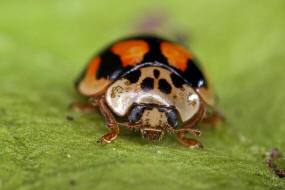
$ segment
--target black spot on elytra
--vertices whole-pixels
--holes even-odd
[[[192,87],[203,87],[207,88],[207,81],[203,73],[196,60],[189,59],[187,65],[187,69],[183,72],[169,65],[167,59],[161,52],[160,46],[161,42],[166,41],[170,42],[165,39],[155,36],[135,36],[123,39],[118,41],[135,40],[143,40],[147,42],[150,48],[149,52],[146,53],[144,57],[142,62],[135,66],[131,66],[123,67],[122,63],[119,56],[114,54],[110,49],[114,43],[99,53],[94,58],[99,56],[101,58],[101,62],[95,75],[96,79],[105,78],[113,81],[121,77],[123,77],[129,74],[128,72],[133,72],[137,67],[154,66],[154,65],[166,68],[175,73],[179,76],[184,79],[186,83]],[[87,66],[82,73],[77,79],[75,84],[77,87],[86,74],[88,66]],[[179,86],[179,83],[175,83]]]
[[[142,81],[141,85],[141,89],[144,91],[148,91],[153,89],[154,87],[154,79],[152,78],[146,78]]]
[[[173,73],[172,73],[170,77],[171,77],[172,82],[176,88],[178,88],[182,87],[183,84],[185,84],[185,81],[180,77]]]
[[[114,54],[108,49],[101,53],[101,62],[98,68],[98,70],[96,74],[96,78],[99,79],[102,77],[106,78],[109,80],[113,80],[117,79],[120,75],[126,68],[123,67],[121,63],[120,57]]]
[[[160,73],[160,71],[156,69],[154,69],[153,73],[155,78],[157,79],[159,77]]]
[[[158,37],[152,36],[145,36],[137,38],[143,40],[147,42],[150,48],[149,52],[146,53],[142,62],[153,62],[154,60],[159,62],[162,63],[167,63],[167,59],[162,55],[160,47],[160,43],[163,41],[167,41],[166,40]]]
[[[161,92],[162,90],[162,92],[167,94],[171,93],[171,87],[169,83],[164,79],[160,79],[162,80],[159,80],[159,88]]]
[[[132,72],[125,76],[125,78],[131,82],[132,83],[136,83],[139,79],[141,75],[141,71],[140,70],[136,70]]]

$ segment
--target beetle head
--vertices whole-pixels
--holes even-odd
[[[172,129],[176,128],[178,121],[178,114],[176,110],[174,108],[170,107],[161,106],[153,104],[135,104],[130,110],[128,115],[128,119],[130,123],[142,125],[140,129],[142,137],[150,139],[160,139],[163,137],[165,128],[166,129]]]

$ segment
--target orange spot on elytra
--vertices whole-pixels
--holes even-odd
[[[170,65],[182,71],[185,71],[187,68],[187,64],[188,60],[193,58],[191,54],[185,49],[180,46],[167,42],[163,42],[160,44],[161,52],[166,58],[167,58]]]
[[[78,90],[82,95],[87,96],[94,96],[102,94],[110,83],[110,81],[104,78],[96,79],[96,74],[99,66],[101,62],[101,58],[99,57],[97,57],[91,61],[87,69],[87,70],[86,74],[84,78],[80,83],[78,87]]]
[[[95,78],[95,72],[96,74],[99,65],[101,61],[100,57],[96,57],[96,58],[92,60],[88,67],[87,73],[86,77],[92,79],[93,79],[94,76]]]
[[[148,43],[142,40],[127,40],[129,41],[125,41],[117,43],[111,47],[111,51],[115,54],[119,56],[120,56],[120,58],[124,67],[129,66],[134,66],[142,61],[145,54],[149,51],[149,47]]]

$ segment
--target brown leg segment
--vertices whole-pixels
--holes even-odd
[[[113,115],[105,103],[105,99],[104,96],[100,96],[102,97],[93,97],[89,98],[89,104],[80,102],[76,102],[72,103],[69,107],[74,109],[77,111],[81,111],[90,112],[98,109],[99,108],[101,113],[105,118],[107,125],[111,132],[101,137],[97,142],[101,142],[100,143],[104,142],[104,141],[109,143],[116,138],[119,133],[119,126],[122,126],[127,128],[134,129],[136,130],[140,128],[140,125],[132,125],[128,123],[118,123],[115,119]]]
[[[81,102],[74,102],[70,104],[69,107],[70,108],[76,111],[77,112],[91,112],[96,110],[97,108],[89,104]]]
[[[203,148],[203,146],[199,141],[195,139],[191,139],[184,137],[185,133],[177,133],[177,138],[179,141],[180,142],[185,145],[191,148],[196,148],[194,147]]]
[[[102,114],[105,118],[107,125],[107,126],[110,130],[110,133],[107,134],[101,137],[97,142],[102,143],[104,141],[109,143],[116,138],[119,133],[119,128],[118,124],[115,119],[111,112],[108,108],[106,104],[105,103],[105,98],[106,97],[102,96],[99,101],[99,107]]]
[[[69,105],[69,108],[74,109],[75,111],[82,112],[80,111],[87,112],[91,112],[97,110],[97,109],[99,105],[99,98],[97,97],[93,97],[89,98],[89,103],[79,102],[74,102]]]
[[[219,122],[224,122],[226,120],[224,116],[218,111],[217,110],[209,111],[207,109],[205,118],[202,119],[200,123],[203,125],[208,125],[215,126],[219,124]]]
[[[189,132],[195,135],[199,135],[201,134],[200,131],[196,130],[189,129],[195,126],[203,117],[205,112],[204,106],[202,104],[199,110],[194,117],[185,124],[182,128],[175,131],[176,133],[177,131],[177,139],[183,144],[191,148],[197,147],[199,148],[203,148],[203,145],[198,141],[194,139],[191,139],[184,137],[186,133],[190,133]]]
[[[134,129],[138,129],[140,128],[139,124],[138,126],[134,125],[130,125],[126,123],[118,123],[115,119],[113,115],[110,111],[105,103],[105,100],[104,96],[102,96],[99,101],[99,107],[102,114],[104,116],[107,123],[107,127],[110,129],[110,133],[107,134],[101,137],[97,142],[100,143],[105,142],[109,143],[116,138],[119,133],[119,126],[128,127],[126,128]]]

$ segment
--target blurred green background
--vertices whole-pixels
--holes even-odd
[[[265,159],[262,155],[272,148],[278,148],[280,153],[285,153],[285,92],[284,88],[285,80],[284,70],[285,56],[284,46],[285,38],[285,0],[279,0],[204,1],[196,0],[132,1],[122,0],[118,1],[64,0],[34,1],[30,0],[0,0],[0,189],[166,189],[285,189],[285,181],[274,174],[272,169],[265,167]],[[163,29],[163,33],[171,35],[178,31],[184,33],[189,39],[186,43],[207,69],[219,98],[218,108],[226,115],[228,121],[215,129],[208,127],[200,128],[204,134],[199,138],[206,148],[202,150],[194,150],[184,147],[177,142],[175,136],[168,135],[161,141],[148,141],[141,139],[137,133],[122,129],[119,137],[112,144],[103,145],[97,144],[96,140],[107,132],[103,117],[98,113],[77,113],[66,108],[70,102],[81,99],[73,87],[74,80],[94,53],[113,41],[133,33],[140,19],[149,15],[149,11],[153,13],[164,14],[163,18],[170,24]],[[74,116],[74,121],[67,121],[66,116]],[[284,155],[280,159],[284,163]]]

